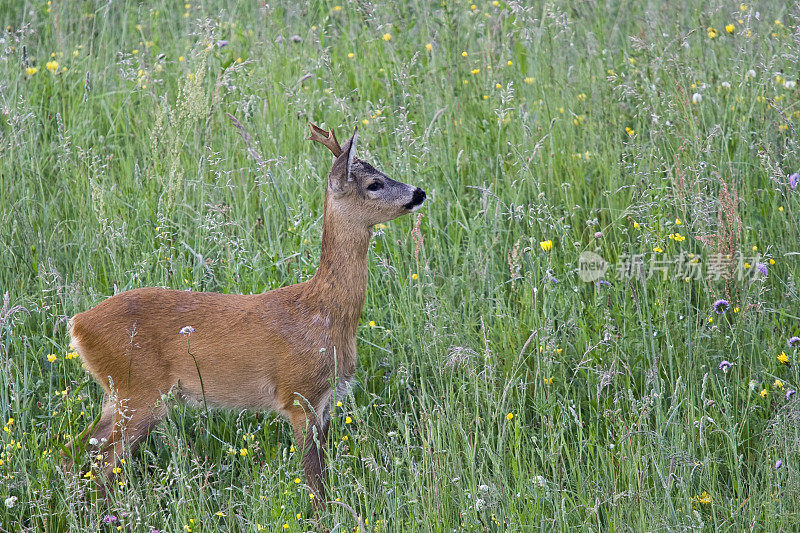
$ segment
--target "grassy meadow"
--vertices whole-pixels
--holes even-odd
[[[378,227],[369,253],[370,277],[359,333],[359,364],[352,393],[335,411],[329,436],[328,497],[338,499],[323,520],[334,531],[549,531],[796,530],[800,521],[800,394],[800,293],[800,169],[799,4],[685,0],[681,2],[355,1],[268,2],[223,0],[83,2],[17,0],[0,6],[0,532],[181,532],[308,531],[316,528],[290,424],[270,413],[211,411],[174,404],[168,419],[126,463],[107,501],[92,496],[93,481],[63,471],[60,447],[99,416],[102,394],[69,347],[67,319],[120,291],[145,286],[250,294],[309,279],[318,265],[325,181],[332,159],[326,149],[307,140],[309,120],[332,127],[342,142],[359,126],[359,154],[395,179],[425,188],[429,199],[420,211]],[[604,277],[584,276],[580,256],[604,259]],[[251,137],[249,147],[226,114],[236,117]]]

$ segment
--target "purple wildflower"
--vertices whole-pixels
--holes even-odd
[[[766,277],[768,274],[768,270],[767,266],[763,263],[758,263],[756,264],[756,268],[762,275]]]
[[[609,281],[605,280],[599,280],[596,284],[600,287],[610,287],[611,285]]]
[[[798,181],[800,180],[800,173],[796,172],[789,176],[789,184],[792,190],[796,189],[798,185]]]
[[[793,389],[789,389],[786,393],[786,399],[789,400],[795,395],[796,391]]]
[[[782,463],[783,464],[781,459],[778,459],[775,463],[774,467],[776,470],[782,467]]]
[[[796,336],[792,336],[788,341],[790,347],[800,347],[800,337]]]
[[[114,515],[110,515],[108,514],[103,517],[102,522],[105,523],[113,523],[117,521],[119,519]]]
[[[719,369],[723,371],[723,373],[727,373],[727,372],[733,365],[732,363],[726,360],[724,360],[719,363]]]
[[[723,299],[719,299],[712,304],[713,308],[716,313],[720,314],[726,311],[729,307],[729,303],[728,301]]]

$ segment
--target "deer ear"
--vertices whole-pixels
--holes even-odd
[[[351,172],[353,162],[355,155],[356,149],[356,145],[358,138],[358,131],[356,126],[353,134],[346,144],[345,148],[343,150],[343,155],[347,155],[347,168],[346,166],[347,181],[350,182],[354,179]]]
[[[353,135],[342,147],[342,153],[335,160],[332,167],[329,178],[329,186],[335,190],[342,190],[348,183],[353,181],[352,168],[356,150],[356,145],[358,137],[357,126]]]

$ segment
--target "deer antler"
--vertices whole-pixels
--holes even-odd
[[[326,131],[312,123],[309,123],[311,134],[307,139],[321,143],[329,149],[335,157],[337,157],[342,154],[342,150],[332,130]]]

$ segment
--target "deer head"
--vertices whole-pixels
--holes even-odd
[[[326,207],[349,223],[369,227],[379,223],[388,221],[418,209],[426,198],[425,190],[392,179],[355,155],[358,138],[357,128],[344,146],[340,147],[332,130],[326,131],[312,124],[312,133],[309,139],[319,142],[326,146],[336,157],[328,177],[328,185],[326,195]]]

